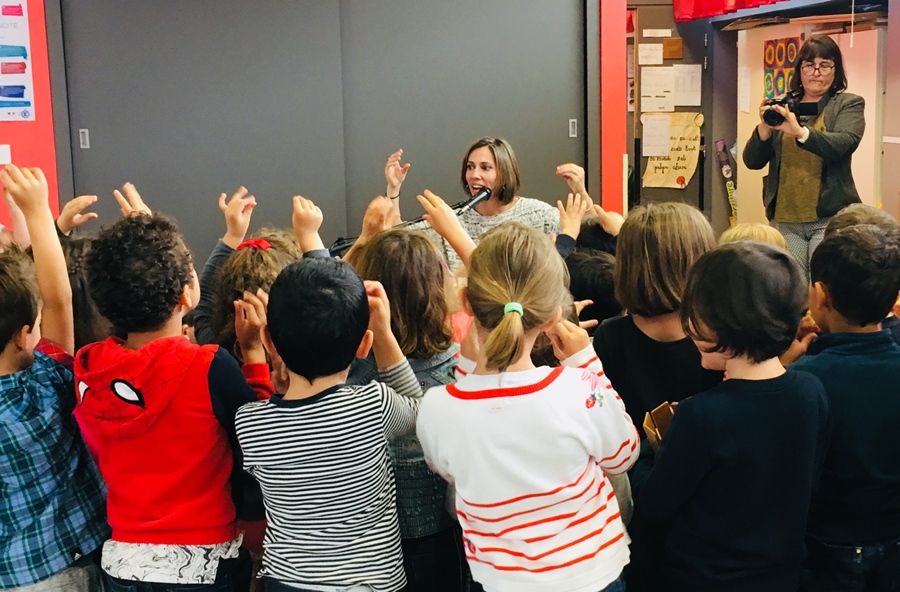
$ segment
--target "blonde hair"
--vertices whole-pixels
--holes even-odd
[[[484,235],[471,257],[466,295],[476,320],[489,334],[482,346],[486,359],[486,367],[490,370],[504,370],[526,354],[525,347],[526,334],[551,319],[570,296],[568,292],[568,274],[564,264],[550,240],[544,233],[519,223],[509,223],[498,226]],[[506,305],[513,302],[522,306],[522,314],[505,311]]]
[[[768,224],[758,223],[740,223],[728,229],[720,235],[718,244],[723,245],[744,240],[748,240],[775,245],[787,250],[785,238],[778,230]]]
[[[653,317],[679,310],[687,281],[688,272],[696,260],[715,247],[715,235],[708,221],[698,209],[685,203],[663,202],[639,206],[629,213],[621,229],[617,243],[617,258],[614,270],[615,299],[628,311],[646,317]]]

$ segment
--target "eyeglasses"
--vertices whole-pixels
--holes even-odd
[[[807,75],[811,75],[817,71],[823,75],[829,75],[834,68],[834,64],[826,63],[822,63],[817,66],[814,64],[809,63],[801,65],[801,70],[803,74]]]

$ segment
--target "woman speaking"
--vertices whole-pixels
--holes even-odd
[[[798,54],[799,76],[794,76],[788,98],[794,105],[772,104],[767,100],[760,105],[760,122],[744,148],[743,161],[749,169],[761,169],[769,164],[768,175],[764,182],[764,201],[767,216],[784,236],[789,250],[801,266],[809,281],[809,262],[813,252],[821,241],[829,219],[846,205],[860,201],[851,172],[851,156],[860,143],[865,127],[863,98],[846,92],[847,81],[840,49],[832,39],[826,36],[814,36],[804,43]]]

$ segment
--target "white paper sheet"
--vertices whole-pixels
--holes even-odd
[[[12,162],[11,157],[11,149],[10,145],[0,145],[0,165],[4,165],[8,164]]]
[[[672,36],[672,29],[644,29],[642,33],[643,37],[648,38],[667,38]]]
[[[645,67],[641,69],[640,97],[641,101],[640,108],[641,112],[674,112],[674,88],[675,84],[674,69],[670,67]]]
[[[675,80],[674,88],[675,90],[674,97],[674,102],[676,106],[700,106],[702,97],[702,76],[703,70],[700,64],[693,65],[673,65]]]
[[[663,44],[653,44],[643,43],[638,45],[638,64],[642,66],[647,65],[663,65]]]
[[[647,115],[642,118],[643,127],[642,138],[642,156],[646,157],[661,156],[669,156],[671,148],[671,117],[667,115]]]

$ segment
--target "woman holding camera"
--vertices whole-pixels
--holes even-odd
[[[748,168],[757,170],[769,165],[768,175],[764,181],[764,201],[767,217],[785,237],[789,250],[801,266],[809,281],[809,260],[822,238],[829,219],[847,204],[861,202],[851,174],[851,156],[860,143],[865,127],[863,98],[846,92],[847,82],[840,49],[829,36],[813,36],[804,43],[798,54],[799,71],[790,82],[791,91],[784,101],[764,100],[760,107],[760,122],[744,148],[743,161]]]

